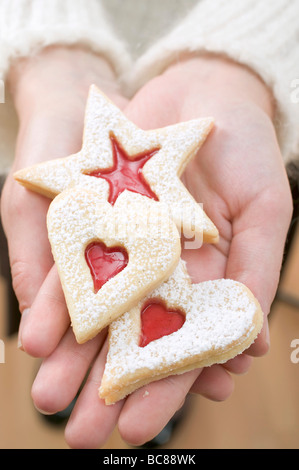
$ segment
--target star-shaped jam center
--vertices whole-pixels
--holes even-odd
[[[158,201],[158,198],[152,190],[142,174],[142,169],[146,162],[160,150],[159,148],[153,149],[134,156],[129,156],[117,140],[111,133],[110,137],[113,154],[113,165],[111,168],[99,170],[94,170],[85,174],[95,177],[105,179],[109,184],[109,195],[108,200],[110,204],[114,205],[118,197],[125,189],[142,195]]]

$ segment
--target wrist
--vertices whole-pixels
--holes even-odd
[[[219,56],[206,54],[199,56],[190,55],[183,58],[183,60],[170,66],[165,72],[169,77],[173,74],[178,78],[179,75],[185,76],[185,87],[191,96],[200,95],[203,109],[210,108],[214,108],[218,110],[245,104],[257,106],[263,112],[272,120],[274,119],[275,109],[274,100],[271,91],[258,75],[252,70],[246,66],[235,62],[227,58]],[[211,109],[212,114],[215,111]]]
[[[84,109],[89,88],[91,84],[98,84],[104,92],[111,95],[119,93],[117,82],[113,69],[104,58],[82,48],[74,47],[53,46],[44,49],[37,54],[17,61],[11,69],[8,78],[8,85],[11,91],[17,111],[21,120],[45,109],[54,102],[61,103],[62,107],[69,105],[73,108]]]

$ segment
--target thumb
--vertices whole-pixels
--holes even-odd
[[[275,194],[276,188],[269,195],[261,196],[253,203],[246,207],[233,224],[233,237],[227,267],[227,276],[245,284],[253,293],[258,300],[264,313],[264,326],[258,338],[248,351],[251,355],[258,356],[263,355],[268,352],[270,343],[269,336],[268,315],[279,284],[281,267],[286,237],[291,215],[291,205],[287,193],[280,197]]]

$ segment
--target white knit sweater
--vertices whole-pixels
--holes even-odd
[[[272,90],[277,102],[276,128],[285,163],[299,153],[299,0],[104,0],[0,0],[0,77],[4,80],[12,62],[19,57],[25,57],[48,45],[57,44],[82,44],[107,57],[121,80],[128,96],[132,95],[147,81],[160,73],[184,51],[201,52],[206,51],[223,54],[252,68]],[[9,97],[6,95],[6,103],[0,105],[0,167],[9,168],[13,155],[13,146],[17,127]]]

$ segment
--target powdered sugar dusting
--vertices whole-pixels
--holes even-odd
[[[65,158],[43,163],[16,173],[15,177],[23,184],[30,184],[31,189],[41,190],[53,196],[72,186],[80,186],[98,192],[99,197],[104,200],[108,200],[109,188],[108,183],[100,178],[91,177],[87,174],[93,170],[107,169],[113,167],[113,155],[110,137],[112,133],[120,144],[132,158],[136,155],[157,148],[161,149],[144,165],[143,175],[152,190],[157,196],[159,200],[157,204],[162,203],[168,207],[169,213],[179,229],[184,228],[184,235],[191,236],[201,233],[210,240],[217,240],[218,232],[214,225],[204,212],[201,205],[196,202],[181,182],[180,177],[186,165],[202,145],[213,126],[213,120],[209,118],[198,119],[157,130],[144,131],[136,126],[103,94],[93,85],[90,90],[86,111],[83,145],[79,153]]]
[[[54,258],[56,262],[70,313],[75,334],[80,343],[96,334],[104,327],[154,289],[172,273],[178,263],[180,254],[180,241],[178,232],[171,220],[158,212],[156,206],[152,205],[153,211],[146,212],[143,197],[132,199],[130,191],[123,193],[113,208],[108,202],[100,202],[97,193],[77,188],[60,193],[51,204],[48,214],[48,230]],[[108,246],[123,246],[128,252],[129,262],[125,269],[111,279],[95,294],[91,275],[85,259],[85,247],[94,240],[101,240]]]
[[[156,376],[167,370],[169,374],[173,373],[188,361],[191,366],[196,358],[207,358],[218,356],[217,362],[221,362],[221,354],[234,345],[239,344],[239,352],[242,352],[242,344],[256,327],[255,316],[259,309],[254,298],[244,286],[236,281],[223,279],[214,281],[209,281],[198,284],[191,284],[183,262],[181,260],[172,276],[152,293],[148,298],[159,298],[165,300],[168,307],[179,308],[186,313],[186,320],[181,329],[169,335],[153,341],[143,348],[139,347],[140,325],[140,312],[145,301],[140,302],[138,306],[125,314],[110,326],[110,340],[108,356],[101,389],[104,396],[113,387],[117,388],[121,381],[125,386],[140,371],[151,380]]]

